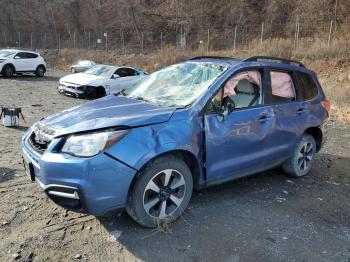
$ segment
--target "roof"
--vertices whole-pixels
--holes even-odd
[[[209,56],[201,56],[199,57],[195,57],[189,60],[193,61],[208,62],[209,62],[225,66],[229,66],[230,67],[234,66],[238,64],[243,60],[239,59],[227,57],[223,57]]]
[[[4,51],[17,52],[26,52],[40,55],[40,54],[34,51],[23,49],[0,49],[0,51]]]
[[[255,62],[266,63],[273,63],[286,66],[291,66],[295,68],[305,68],[305,66],[301,63],[297,61],[288,59],[274,57],[266,56],[255,56],[244,59],[240,59],[227,57],[209,56],[201,56],[199,57],[195,57],[189,60],[191,61],[212,62],[220,65],[227,66],[231,67],[241,63]]]

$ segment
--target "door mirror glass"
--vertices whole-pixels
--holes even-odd
[[[116,79],[120,77],[118,74],[113,74],[111,78],[112,79]]]
[[[17,55],[13,58],[16,59],[21,59],[21,57]]]

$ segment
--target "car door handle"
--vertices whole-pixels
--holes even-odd
[[[300,114],[298,115],[306,113],[306,109],[304,108],[300,108],[297,110],[297,114]]]
[[[258,120],[259,122],[263,123],[271,119],[272,117],[267,115],[263,115],[259,117]]]

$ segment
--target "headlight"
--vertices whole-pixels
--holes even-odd
[[[90,157],[96,155],[113,144],[117,142],[123,138],[127,134],[128,130],[118,130],[120,131],[102,132],[94,133],[79,135],[73,135],[69,136],[62,147],[61,152],[68,153],[76,156],[85,157]]]

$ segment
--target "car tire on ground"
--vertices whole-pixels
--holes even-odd
[[[8,78],[12,77],[15,72],[14,67],[11,65],[5,65],[2,70],[2,74],[6,77]]]
[[[311,169],[315,160],[316,148],[316,143],[314,138],[310,135],[304,134],[299,142],[296,147],[293,153],[293,156],[282,165],[283,169],[289,176],[294,177],[301,177],[306,175]]]
[[[35,72],[35,75],[38,77],[43,77],[45,73],[46,69],[45,71],[45,67],[40,65],[41,66],[38,66]]]
[[[193,181],[191,171],[184,161],[178,158],[170,156],[160,157],[150,163],[137,175],[136,180],[130,192],[126,208],[127,213],[138,223],[142,226],[152,228],[165,223],[169,223],[177,219],[183,212],[186,208],[191,198],[193,187]]]

